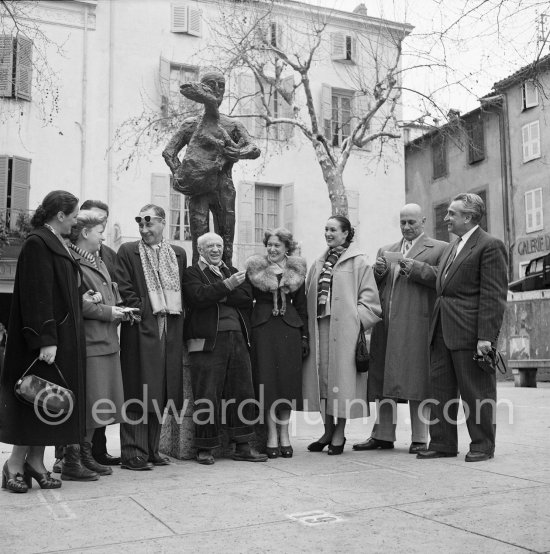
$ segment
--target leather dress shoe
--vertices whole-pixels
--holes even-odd
[[[381,440],[371,437],[363,442],[354,444],[352,448],[356,451],[363,451],[381,449],[394,449],[394,442],[390,441]]]
[[[485,461],[493,458],[494,457],[494,453],[490,453],[478,451],[470,451],[466,454],[465,458],[465,462],[474,462]]]
[[[155,466],[163,466],[170,465],[171,463],[170,458],[158,455],[154,456],[149,458],[148,461],[149,463],[154,465]]]
[[[437,451],[435,450],[426,450],[421,452],[417,453],[417,459],[432,459],[439,458],[456,457],[457,453]]]
[[[106,452],[98,455],[93,455],[93,457],[98,464],[112,466],[121,464],[121,458],[113,456]]]
[[[232,456],[232,459],[238,461],[261,462],[267,461],[268,457],[266,454],[261,454],[251,449],[249,450],[239,450],[237,449]]]
[[[410,445],[409,452],[411,454],[418,454],[419,452],[423,452],[428,450],[427,445],[426,443],[418,442],[414,442]]]
[[[151,470],[152,466],[141,456],[137,456],[121,462],[121,468],[126,469],[137,471]]]

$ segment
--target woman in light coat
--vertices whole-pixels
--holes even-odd
[[[365,331],[371,328],[380,320],[381,310],[377,288],[372,269],[367,263],[366,258],[352,242],[354,233],[348,218],[333,215],[327,222],[324,230],[328,249],[311,267],[306,282],[306,291],[309,319],[310,353],[303,366],[303,386],[304,410],[324,412],[324,433],[321,438],[307,446],[310,451],[320,452],[328,445],[328,455],[342,454],[345,442],[345,425],[348,418],[367,417],[366,386],[367,376],[357,372],[355,362],[355,350],[361,322]]]

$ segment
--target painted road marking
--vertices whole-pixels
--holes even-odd
[[[340,517],[325,511],[319,510],[307,512],[291,514],[287,514],[287,517],[300,523],[307,526],[315,526],[321,524],[334,523],[344,520]]]

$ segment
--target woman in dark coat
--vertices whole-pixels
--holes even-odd
[[[252,314],[252,349],[251,353],[254,381],[257,397],[263,405],[268,434],[267,441],[267,455],[271,458],[281,457],[291,458],[293,453],[288,430],[291,409],[301,409],[302,399],[302,358],[309,354],[307,311],[304,283],[306,274],[306,263],[303,258],[291,255],[297,247],[291,233],[286,228],[265,231],[264,243],[267,249],[266,256],[254,255],[246,261],[247,277],[252,285],[255,304]],[[279,425],[279,437],[277,431]]]
[[[0,441],[15,445],[9,458],[3,467],[2,486],[14,492],[27,492],[32,476],[43,489],[61,487],[61,481],[52,478],[45,468],[43,459],[45,446],[78,443],[83,435],[85,419],[84,376],[85,352],[82,338],[81,305],[79,294],[79,268],[64,242],[76,220],[78,199],[67,191],[53,191],[48,194],[36,211],[31,222],[33,229],[24,244],[18,259],[8,332],[4,369],[0,376]],[[56,363],[76,398],[74,409],[57,420],[51,420],[33,406],[24,404],[15,397],[14,385],[36,357],[40,360],[32,371],[48,380],[62,384],[52,363]]]

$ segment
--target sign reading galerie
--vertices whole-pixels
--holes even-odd
[[[517,247],[518,254],[521,255],[532,254],[532,253],[548,251],[550,250],[550,234],[543,235],[539,235],[535,237],[531,238],[526,238],[518,240]]]

